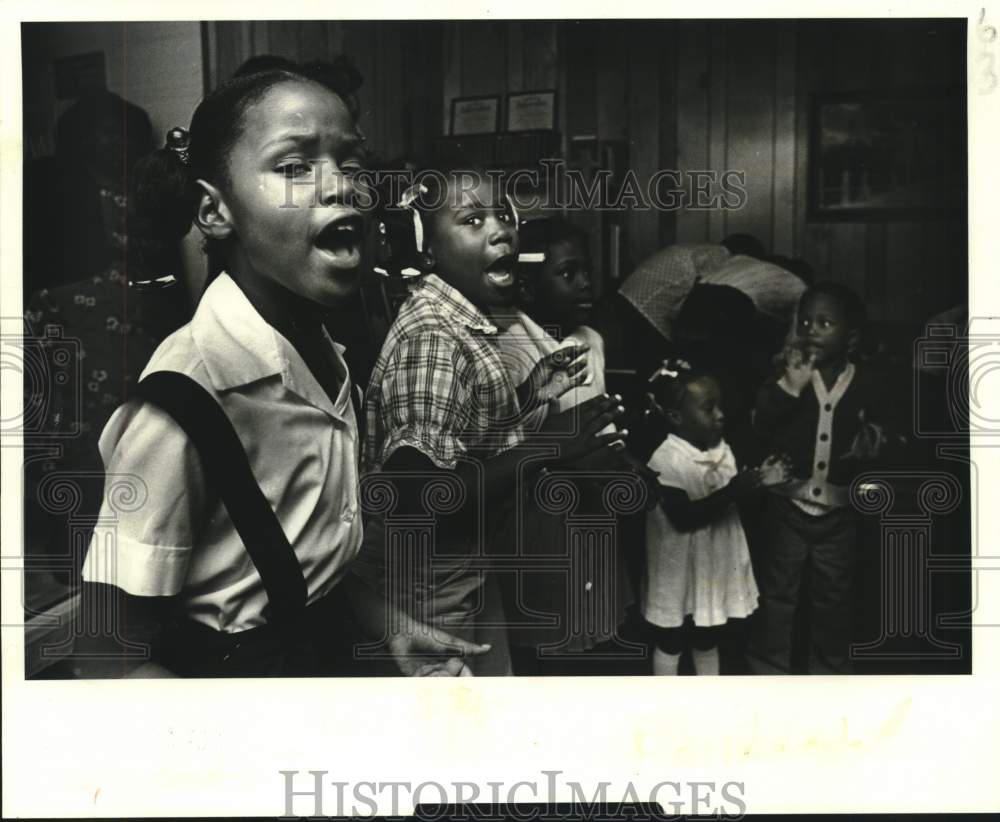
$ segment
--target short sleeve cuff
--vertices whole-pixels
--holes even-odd
[[[440,427],[423,424],[407,426],[390,432],[383,445],[378,464],[383,467],[395,451],[402,447],[410,447],[419,451],[427,457],[438,467],[444,469],[454,469],[460,456],[467,450],[454,434]]]
[[[191,548],[151,545],[139,542],[121,534],[114,527],[104,525],[95,529],[82,570],[83,581],[112,585],[131,595],[142,596],[173,596],[181,591],[187,572]]]

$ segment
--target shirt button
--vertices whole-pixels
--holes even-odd
[[[832,405],[828,403],[824,405],[824,410],[828,412],[832,410]]]
[[[593,583],[591,581],[587,581],[584,587],[587,592],[591,591],[593,587]]]
[[[826,433],[822,433],[819,438],[821,442],[825,442],[829,439],[829,435]]]
[[[821,461],[817,463],[817,469],[820,470],[824,470],[826,467],[826,463],[822,461]]]
[[[820,496],[822,492],[820,488],[815,486],[812,490],[812,494],[815,496]]]
[[[341,516],[344,521],[349,523],[353,521],[355,517],[355,512],[353,508],[348,510]]]

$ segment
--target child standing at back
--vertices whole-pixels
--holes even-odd
[[[761,577],[762,606],[748,651],[752,669],[758,673],[787,673],[791,671],[792,640],[795,614],[802,591],[803,569],[810,568],[808,597],[811,607],[808,671],[815,673],[848,673],[852,615],[851,595],[856,546],[856,518],[848,497],[849,484],[866,462],[878,456],[884,443],[883,429],[875,421],[885,417],[878,407],[884,388],[849,358],[858,343],[864,321],[864,303],[851,289],[837,283],[823,282],[810,286],[799,300],[793,339],[786,350],[783,371],[759,390],[754,415],[754,429],[769,447],[782,450],[791,460],[794,481],[769,493],[765,510],[767,541]]]
[[[647,577],[643,601],[643,615],[654,631],[653,672],[657,675],[676,675],[682,651],[691,650],[697,675],[719,674],[718,646],[728,620],[746,618],[756,609],[758,592],[750,562],[748,546],[735,503],[761,487],[778,485],[786,480],[787,470],[783,461],[772,456],[755,468],[738,472],[732,451],[723,438],[724,424],[718,380],[680,360],[667,361],[654,377],[652,391],[669,424],[670,433],[653,455],[648,466],[659,474],[661,505],[647,516]]]

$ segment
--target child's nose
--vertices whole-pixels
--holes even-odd
[[[356,191],[352,177],[344,173],[333,163],[327,164],[319,164],[316,181],[318,203],[323,206],[340,205],[352,205]]]
[[[491,231],[489,237],[489,241],[493,246],[503,242],[511,243],[513,237],[513,233],[509,224],[497,218],[493,218],[492,221]]]

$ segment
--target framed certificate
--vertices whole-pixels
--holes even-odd
[[[511,132],[542,130],[554,130],[556,126],[556,108],[557,94],[556,90],[543,90],[541,91],[509,93],[507,99],[507,130]]]
[[[452,100],[451,119],[451,136],[495,133],[499,130],[500,100],[499,95],[485,95],[473,97],[457,98]]]

